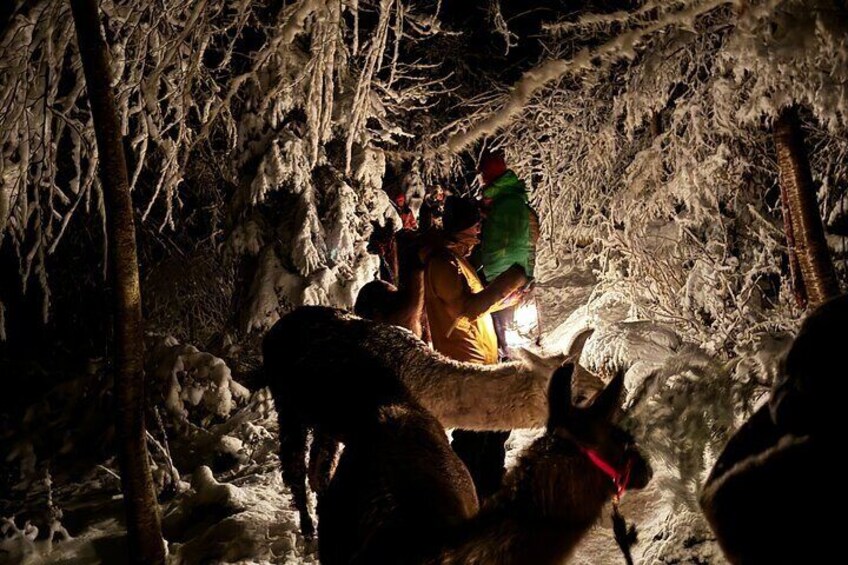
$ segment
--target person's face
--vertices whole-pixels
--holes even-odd
[[[467,228],[458,232],[454,235],[454,239],[463,249],[463,254],[468,255],[479,242],[480,240],[481,222],[478,222]]]

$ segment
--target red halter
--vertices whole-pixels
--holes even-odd
[[[626,489],[629,482],[632,465],[632,458],[628,456],[623,470],[619,470],[609,463],[594,450],[584,447],[580,444],[579,448],[597,468],[605,474],[612,480],[615,490],[615,499],[618,500]]]

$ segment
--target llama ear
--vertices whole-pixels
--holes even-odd
[[[572,409],[572,378],[574,370],[574,364],[569,362],[556,369],[550,380],[548,390],[548,397],[549,413],[548,428],[551,429],[562,425],[567,419]]]
[[[563,353],[546,356],[542,356],[524,348],[517,348],[515,352],[517,357],[531,370],[535,372],[542,372],[549,374],[569,360],[569,355]]]
[[[595,330],[592,328],[586,328],[588,329],[581,330],[573,339],[568,348],[568,355],[574,357],[575,363],[579,363],[579,361],[586,343],[590,337],[594,334]]]
[[[537,370],[538,368],[542,368],[546,366],[545,360],[540,356],[525,348],[517,348],[515,352],[517,357],[529,368],[532,370]]]
[[[593,419],[599,421],[610,422],[615,411],[621,406],[621,395],[623,391],[624,377],[624,371],[619,371],[606,387],[597,395],[590,408]]]

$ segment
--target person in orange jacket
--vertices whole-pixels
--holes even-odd
[[[479,240],[482,219],[475,201],[452,196],[446,199],[442,218],[443,240],[428,251],[425,261],[425,304],[434,349],[455,360],[484,364],[498,363],[498,346],[491,313],[510,305],[512,297],[529,281],[521,267],[510,268],[484,287],[468,258]],[[500,485],[504,470],[505,443],[509,432],[475,432],[454,430],[452,446],[468,468],[481,499],[496,491]]]

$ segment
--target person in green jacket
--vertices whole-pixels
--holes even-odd
[[[482,226],[481,241],[476,258],[482,272],[482,279],[487,283],[507,271],[512,270],[514,276],[522,276],[526,278],[525,288],[531,284],[534,274],[536,242],[539,234],[539,224],[537,215],[530,205],[525,184],[507,167],[502,152],[486,152],[481,159],[477,170],[482,175],[484,220]],[[502,358],[508,357],[508,345],[506,341],[506,330],[513,322],[515,307],[492,314]]]
[[[532,280],[534,272],[536,240],[538,236],[538,218],[529,203],[526,186],[512,170],[507,169],[503,155],[497,151],[483,154],[478,168],[483,180],[483,202],[485,219],[483,223],[479,258],[485,280],[490,281],[515,265],[521,266],[528,280]]]

